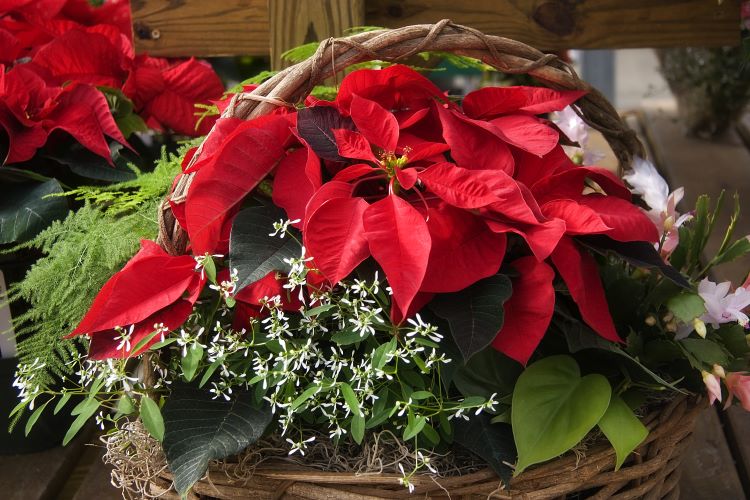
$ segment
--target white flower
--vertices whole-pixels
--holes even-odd
[[[635,157],[633,162],[632,169],[623,175],[623,179],[628,182],[632,188],[632,192],[639,195],[652,211],[659,213],[666,212],[668,199],[670,193],[668,184],[665,180],[658,172],[652,163],[639,157]]]
[[[278,236],[281,238],[285,238],[289,226],[301,222],[301,219],[290,220],[286,220],[282,219],[279,221],[273,223],[274,231],[268,235],[272,237]]]
[[[579,144],[580,148],[575,148],[565,147],[567,153],[585,165],[591,165],[596,163],[605,157],[604,153],[592,149],[588,147],[588,127],[586,124],[571,106],[567,106],[562,111],[553,113],[550,118],[564,134],[568,139]]]
[[[570,141],[579,143],[583,148],[588,141],[588,131],[587,126],[580,116],[575,112],[571,106],[566,106],[563,110],[552,114],[552,120]]]
[[[715,329],[720,324],[736,321],[744,327],[748,325],[749,318],[742,310],[750,306],[750,290],[743,287],[738,287],[733,293],[729,293],[731,285],[729,281],[718,284],[711,282],[706,278],[699,283],[698,292],[705,302],[706,312],[700,319],[705,323],[710,323]]]
[[[664,233],[665,237],[661,250],[663,255],[669,255],[677,246],[679,242],[679,227],[692,218],[691,214],[680,215],[676,210],[676,206],[682,199],[684,195],[684,188],[679,188],[670,193],[668,184],[658,172],[653,164],[646,160],[636,157],[633,162],[631,171],[623,175],[623,179],[630,184],[632,192],[640,196],[649,208],[646,213],[658,229]]]

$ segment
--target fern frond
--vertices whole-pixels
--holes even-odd
[[[68,215],[64,220],[56,221],[24,246],[40,250],[45,255],[34,264],[23,280],[11,286],[8,297],[10,301],[22,300],[30,306],[28,311],[14,319],[20,363],[32,363],[37,357],[46,368],[34,378],[42,387],[52,386],[58,380],[70,375],[75,367],[75,362],[86,347],[85,340],[64,338],[78,323],[85,314],[104,283],[136,253],[141,239],[155,239],[158,229],[157,208],[169,189],[176,174],[180,171],[181,156],[164,153],[152,173],[140,173],[136,179],[105,187],[83,187],[71,192],[76,199],[84,201],[84,206]]]

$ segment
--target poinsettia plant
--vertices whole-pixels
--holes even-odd
[[[442,473],[429,458],[459,442],[486,461],[507,482],[510,475],[569,451],[598,427],[615,448],[618,468],[649,434],[638,413],[666,397],[709,392],[710,400],[737,400],[749,410],[746,317],[750,289],[708,281],[710,268],[750,252],[749,238],[733,239],[731,225],[717,254],[705,262],[702,256],[718,212],[702,197],[693,213],[681,216],[675,211],[682,191],[672,193],[650,164],[638,159],[624,182],[607,169],[573,162],[563,147],[572,143],[564,123],[550,121],[550,112],[569,114],[584,93],[535,87],[483,88],[456,101],[412,69],[396,64],[381,70],[357,70],[346,76],[332,102],[309,97],[301,108],[281,107],[269,115],[247,121],[220,117],[198,153],[187,152],[181,175],[193,177],[185,201],[171,201],[171,210],[190,238],[187,255],[172,255],[146,240],[137,255],[107,282],[72,335],[89,338],[89,357],[81,360],[79,388],[62,394],[59,411],[74,393],[89,395],[72,411],[77,417],[67,440],[90,418],[116,421],[136,412],[154,438],[161,440],[178,490],[184,494],[204,474],[209,461],[239,452],[269,433],[282,436],[291,454],[303,455],[313,441],[366,443],[377,432],[388,431],[409,445],[414,455],[401,480],[405,487],[419,470]],[[33,367],[24,367],[18,378],[23,407],[36,405],[36,416],[59,395],[34,382]],[[132,358],[141,358],[148,382],[134,376]],[[195,426],[181,424],[188,411]]]
[[[12,199],[0,203],[0,244],[25,242],[51,221],[65,215],[69,208],[63,198],[43,198],[50,194],[61,194],[64,185],[77,185],[84,181],[114,181],[134,178],[134,173],[126,165],[137,158],[136,151],[145,152],[133,132],[168,131],[190,136],[203,135],[211,128],[213,117],[200,121],[194,105],[219,98],[224,90],[220,79],[207,63],[194,60],[170,60],[134,53],[129,2],[122,0],[107,1],[96,7],[86,0],[21,1],[0,4],[0,165],[0,179],[18,181],[4,196]],[[135,147],[127,142],[136,138]]]

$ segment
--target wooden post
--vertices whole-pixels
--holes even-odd
[[[271,68],[277,70],[289,65],[281,60],[280,55],[287,50],[306,43],[322,40],[332,36],[341,36],[347,28],[365,25],[365,0],[269,0],[270,42]]]

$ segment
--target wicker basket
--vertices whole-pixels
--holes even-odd
[[[193,487],[194,494],[218,499],[324,499],[443,498],[463,499],[488,498],[541,500],[571,497],[576,494],[590,499],[677,499],[679,494],[677,469],[701,407],[695,401],[681,396],[645,417],[644,423],[652,433],[619,471],[614,472],[614,450],[606,443],[595,446],[581,458],[570,454],[528,470],[512,481],[508,488],[502,490],[499,478],[489,469],[457,477],[439,478],[426,476],[411,478],[416,488],[412,496],[398,481],[398,474],[374,474],[328,473],[281,464],[259,467],[250,479],[233,480],[231,460],[211,466],[206,477]],[[643,148],[633,131],[628,128],[608,101],[597,91],[581,80],[570,66],[553,55],[543,53],[522,43],[501,37],[484,35],[479,31],[443,20],[433,25],[417,25],[396,29],[365,32],[347,37],[325,40],[310,59],[283,70],[251,92],[235,96],[222,116],[249,119],[264,115],[278,106],[285,106],[302,101],[315,85],[351,65],[368,60],[399,61],[423,51],[448,51],[477,58],[505,73],[527,73],[551,88],[586,90],[588,94],[577,103],[582,119],[604,135],[619,160],[621,169],[627,169],[633,157],[643,154]],[[185,253],[187,238],[166,201],[160,213],[160,233],[158,241],[169,254]],[[177,498],[170,490],[172,479],[166,470],[150,484],[152,493]],[[193,176],[184,174],[177,182],[170,200],[183,201]]]

